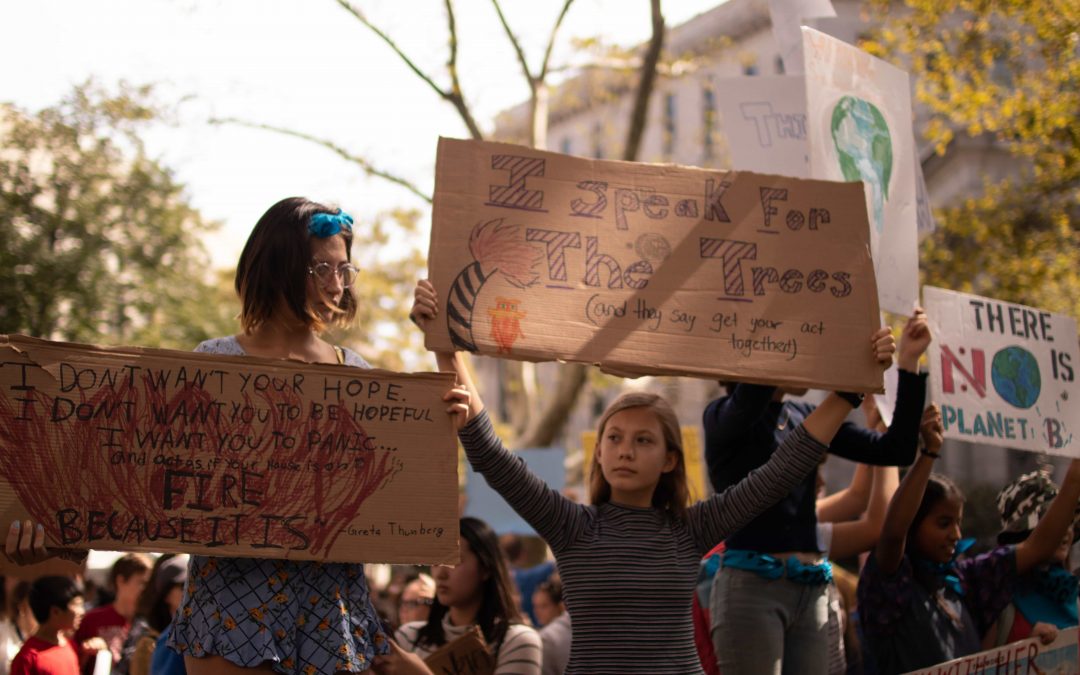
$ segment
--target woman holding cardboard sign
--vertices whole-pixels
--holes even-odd
[[[564,598],[574,627],[568,673],[599,672],[702,673],[694,645],[691,606],[700,557],[728,535],[782,497],[816,467],[829,442],[859,397],[848,394],[833,394],[803,423],[768,463],[729,490],[688,507],[686,471],[677,419],[669,404],[656,395],[636,391],[620,396],[600,418],[590,481],[591,505],[575,504],[537,477],[498,440],[460,354],[437,354],[441,370],[453,369],[470,393],[470,422],[458,433],[471,463],[517,512],[536,529],[554,551],[564,586]],[[438,315],[437,295],[429,281],[418,283],[412,317],[423,328]],[[878,360],[890,361],[894,346],[891,336],[875,345]],[[464,401],[456,389],[447,395],[448,400]]]
[[[253,672],[298,675],[369,671],[377,655],[388,653],[390,639],[371,604],[362,565],[245,558],[206,557],[192,556],[183,599],[174,621],[169,646],[184,655],[189,675],[222,675]],[[327,343],[319,336],[325,327],[350,321],[358,304],[351,287],[359,271],[350,263],[353,219],[343,211],[300,198],[288,198],[272,206],[256,223],[238,262],[235,285],[242,305],[240,334],[203,342],[196,351],[370,367],[357,353]],[[14,559],[29,561],[44,555],[43,531],[28,524],[8,535],[7,552]]]

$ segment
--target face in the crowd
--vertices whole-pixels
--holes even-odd
[[[345,287],[339,274],[327,274],[324,278],[313,274],[309,274],[307,284],[307,301],[325,323],[333,319],[334,313],[331,308],[339,305],[344,294]],[[312,259],[310,264],[313,268],[320,263],[328,263],[332,270],[337,270],[348,263],[344,236],[335,235],[326,238],[310,237],[310,246]]]
[[[963,511],[963,502],[959,497],[951,496],[939,500],[929,511],[918,527],[914,542],[919,554],[928,560],[939,563],[948,563],[955,552],[956,546],[961,537],[961,523]]]
[[[56,607],[51,608],[52,617],[56,618],[55,625],[60,630],[74,630],[78,628],[85,613],[84,599],[80,596],[72,599],[64,610]]]
[[[545,626],[562,614],[562,609],[560,604],[554,602],[550,594],[543,590],[536,590],[532,596],[533,608],[533,613],[537,620],[539,626]]]
[[[599,463],[604,477],[611,486],[613,501],[648,504],[662,474],[674,469],[678,459],[676,453],[667,449],[660,421],[656,414],[649,408],[639,407],[625,409],[614,414],[608,419],[597,450]]]
[[[135,601],[143,591],[150,579],[151,573],[150,569],[146,571],[134,574],[129,577],[117,576],[116,581],[116,596],[118,600],[126,600]]]
[[[405,586],[401,596],[398,612],[399,622],[403,624],[414,621],[427,621],[435,591],[420,579],[416,579]]]
[[[467,607],[480,602],[482,585],[487,576],[482,569],[479,560],[470,547],[467,541],[463,536],[460,540],[460,563],[455,566],[438,566],[433,568],[432,575],[436,584],[436,595],[440,603],[447,607]]]
[[[174,585],[165,596],[164,601],[169,609],[170,615],[175,615],[182,601],[183,595],[183,585]]]

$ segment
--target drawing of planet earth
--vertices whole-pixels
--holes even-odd
[[[844,96],[835,105],[831,119],[831,132],[842,174],[847,181],[863,181],[871,187],[873,214],[873,222],[878,232],[882,232],[884,226],[883,213],[884,203],[889,199],[889,188],[893,167],[893,150],[890,131],[884,116],[878,108],[868,101],[853,96]]]
[[[1032,407],[1038,400],[1041,389],[1041,377],[1037,360],[1028,350],[1015,346],[1010,346],[998,351],[993,358],[991,368],[992,383],[996,391],[1005,401],[1018,408],[1025,409]]]

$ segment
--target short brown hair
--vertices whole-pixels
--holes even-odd
[[[109,585],[111,589],[116,590],[116,581],[120,578],[127,580],[137,574],[145,573],[150,571],[153,565],[151,558],[144,554],[140,553],[128,553],[116,560],[110,571],[109,580]]]
[[[270,319],[283,301],[297,319],[313,330],[320,331],[327,327],[307,301],[306,285],[312,258],[308,225],[311,217],[318,213],[336,214],[340,210],[300,197],[293,197],[279,201],[268,209],[255,225],[240,256],[236,272],[235,287],[241,301],[241,323],[245,333],[250,333]],[[352,320],[356,312],[356,303],[351,286],[344,289],[333,324],[344,326]],[[352,231],[342,230],[339,235],[344,238],[347,258],[351,261]]]
[[[597,446],[593,453],[589,480],[591,504],[599,505],[611,500],[611,487],[604,476],[599,463],[599,445],[604,435],[606,425],[613,415],[624,410],[635,408],[647,408],[656,415],[660,423],[667,451],[676,452],[677,462],[673,470],[662,474],[653,494],[652,505],[680,519],[685,516],[689,498],[684,455],[680,428],[676,414],[668,402],[658,395],[646,392],[629,392],[621,395],[605,410],[598,423]]]

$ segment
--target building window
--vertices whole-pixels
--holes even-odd
[[[592,155],[595,159],[604,159],[603,130],[603,125],[598,121],[594,126],[592,132],[592,144],[593,148]]]
[[[572,145],[570,137],[565,137],[561,140],[560,147],[560,152],[563,154],[572,154]]]
[[[663,154],[666,159],[670,159],[674,152],[676,136],[676,100],[674,94],[668,93],[664,99],[663,128]]]
[[[702,93],[703,97],[703,154],[705,160],[710,161],[714,159],[715,155],[715,148],[714,139],[716,124],[716,102],[715,93],[712,87],[711,83],[707,83],[703,89]]]

